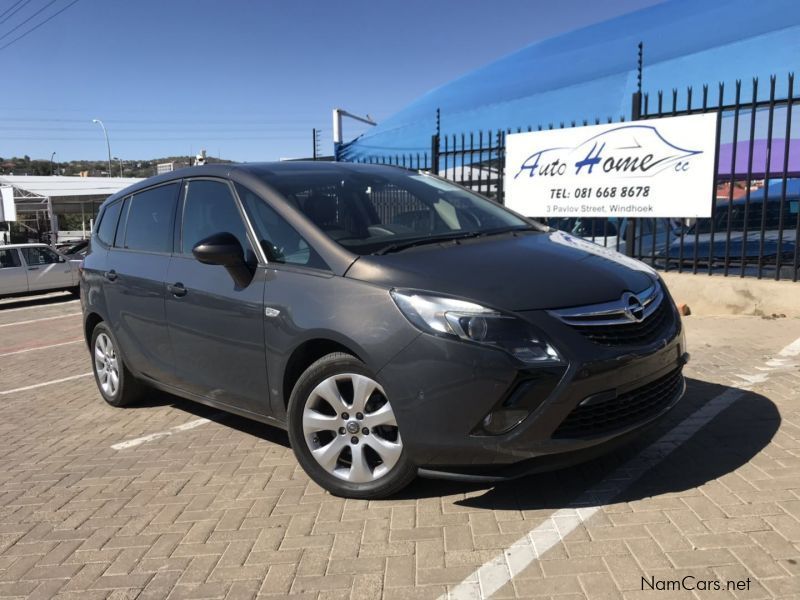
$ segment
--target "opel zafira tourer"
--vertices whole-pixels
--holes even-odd
[[[685,392],[682,368],[688,359],[680,318],[665,285],[655,271],[640,262],[529,220],[490,200],[436,176],[385,166],[316,162],[198,166],[145,180],[110,197],[102,206],[80,277],[85,333],[100,394],[112,406],[127,406],[151,387],[285,429],[298,461],[312,479],[335,495],[377,499],[397,492],[418,475],[489,481],[505,479],[585,460],[630,438],[670,410]]]

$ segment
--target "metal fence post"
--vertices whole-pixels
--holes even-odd
[[[637,75],[637,91],[632,94],[631,117],[632,121],[640,120],[642,116],[641,112],[642,100],[642,78],[643,56],[643,43],[639,41],[638,48]],[[632,257],[635,253],[636,231],[637,220],[633,217],[628,217],[627,221],[625,254]]]
[[[497,131],[497,155],[498,173],[496,202],[505,205],[504,192],[505,153],[505,136],[502,129]]]
[[[430,172],[435,175],[439,174],[439,134],[433,134],[431,141],[431,167]]]

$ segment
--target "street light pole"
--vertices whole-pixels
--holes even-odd
[[[123,177],[123,164],[122,159],[118,157],[114,157],[114,160],[117,160],[119,164],[120,172],[120,177]]]
[[[56,152],[52,152],[50,161],[51,163],[51,175],[52,177],[55,173],[54,172],[54,157],[56,154]]]
[[[93,123],[100,125],[103,131],[107,145],[108,159],[108,177],[111,177],[111,169],[112,169],[110,145],[108,134],[106,129],[102,121],[98,119],[93,119]]]

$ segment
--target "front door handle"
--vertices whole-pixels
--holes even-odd
[[[118,275],[115,270],[112,269],[112,270],[105,272],[105,278],[109,281],[113,282],[117,279]]]
[[[176,297],[182,297],[187,294],[187,290],[185,286],[179,282],[174,283],[176,284],[171,284],[167,285],[167,289],[169,293]]]
[[[29,267],[28,270],[35,271],[33,270],[37,270],[40,268],[38,267]]]

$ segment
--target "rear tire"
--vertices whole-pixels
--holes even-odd
[[[111,330],[104,322],[100,322],[94,328],[91,339],[91,356],[94,375],[100,394],[107,403],[115,407],[123,407],[128,406],[140,399],[144,387],[131,375],[118,351],[118,344]]]
[[[334,495],[362,499],[376,499],[393,495],[409,484],[416,476],[417,469],[408,459],[389,399],[373,373],[359,360],[348,354],[337,352],[325,356],[314,363],[301,375],[292,393],[288,408],[289,438],[297,460],[309,476],[319,485]]]

